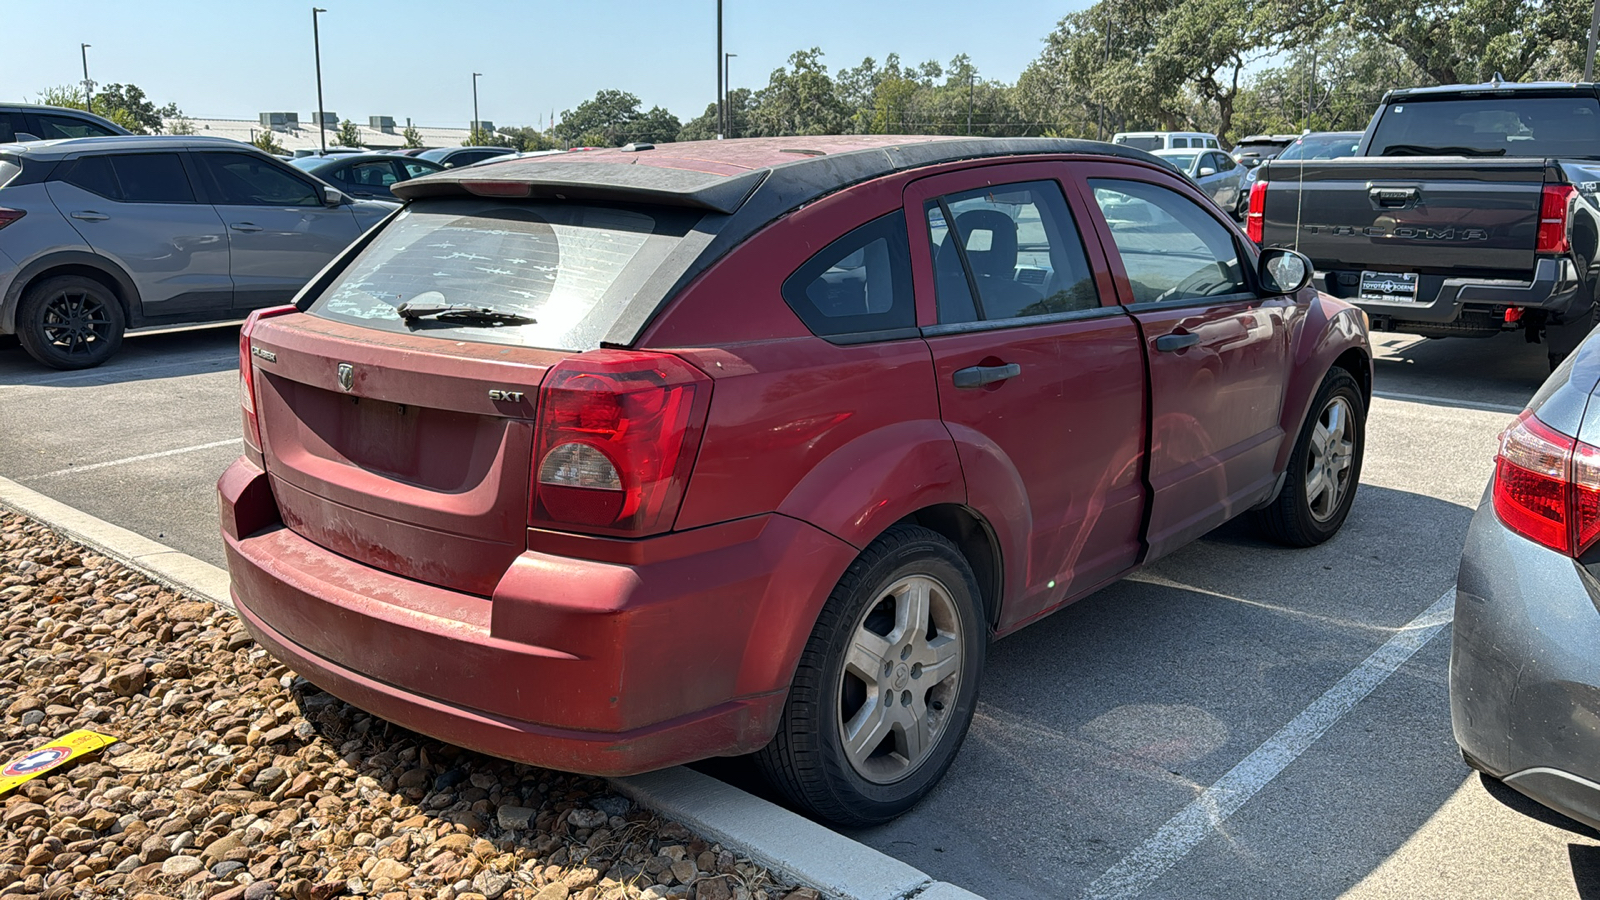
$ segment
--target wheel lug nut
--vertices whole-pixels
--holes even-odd
[[[912,699],[912,695],[910,691],[903,691],[901,698],[901,705],[908,707],[911,703]]]
[[[923,668],[921,663],[917,663],[912,666],[911,673],[911,678],[920,678]]]
[[[883,665],[883,673],[885,676],[889,675],[892,671],[893,663],[889,661],[885,661]]]
[[[907,659],[912,652],[912,648],[910,644],[906,644],[902,649],[900,653],[900,657],[902,661]]]

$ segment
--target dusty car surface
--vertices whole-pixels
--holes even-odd
[[[1192,183],[1142,151],[1068,140],[828,137],[736,140],[550,156],[440,173],[396,186],[409,206],[356,244],[288,306],[255,314],[240,337],[246,452],[219,481],[224,535],[239,614],[262,644],[329,692],[404,726],[492,754],[587,774],[635,773],[715,755],[750,754],[788,797],[817,816],[843,823],[885,822],[923,797],[951,764],[973,715],[987,645],[1251,510],[1276,540],[1303,547],[1333,537],[1350,509],[1359,475],[1372,364],[1360,311],[1309,290],[1310,264],[1292,251],[1258,251]]]

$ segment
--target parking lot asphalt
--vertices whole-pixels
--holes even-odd
[[[850,834],[931,874],[994,899],[1031,897],[1600,897],[1600,835],[1484,782],[1460,763],[1451,737],[1446,697],[1449,627],[1427,613],[1451,587],[1465,529],[1491,471],[1496,434],[1545,377],[1544,349],[1510,335],[1488,340],[1431,341],[1377,334],[1380,355],[1362,487],[1343,533],[1323,547],[1294,551],[1269,546],[1237,523],[991,647],[980,707],[967,743],[947,778],[927,801],[894,824]],[[215,478],[238,453],[237,329],[212,328],[130,336],[121,355],[100,370],[65,374],[40,369],[18,350],[0,350],[0,475],[212,563],[223,564],[212,495]]]

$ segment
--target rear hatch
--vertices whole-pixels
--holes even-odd
[[[1534,268],[1542,192],[1548,173],[1543,159],[1503,159],[1445,157],[1408,158],[1351,158],[1334,160],[1269,162],[1260,178],[1267,181],[1262,245],[1294,248],[1310,257],[1318,269],[1366,269],[1450,273],[1478,272],[1498,276],[1530,275]]]
[[[400,575],[454,590],[489,596],[506,568],[526,546],[538,388],[552,365],[596,346],[698,216],[684,211],[470,198],[420,200],[396,216],[304,308],[308,314],[260,319],[251,335],[264,463],[285,524],[309,540],[357,561]]]

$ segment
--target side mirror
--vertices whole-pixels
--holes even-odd
[[[1258,272],[1261,285],[1267,294],[1282,295],[1293,294],[1305,287],[1312,277],[1313,269],[1310,259],[1299,253],[1288,249],[1275,248],[1264,250],[1259,257]]]
[[[324,202],[327,207],[337,207],[344,204],[347,200],[346,195],[341,191],[332,187],[324,188]]]
[[[1214,167],[1202,167],[1198,173],[1199,177],[1206,177],[1214,175],[1218,172]]]

